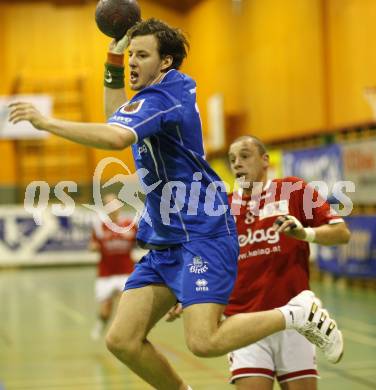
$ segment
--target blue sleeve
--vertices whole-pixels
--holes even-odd
[[[135,143],[137,143],[143,139],[162,131],[165,123],[178,120],[179,113],[181,105],[169,99],[165,99],[157,94],[144,94],[133,99],[122,106],[109,118],[108,123],[125,128],[133,132],[136,137]]]

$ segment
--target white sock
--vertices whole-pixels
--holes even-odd
[[[277,308],[283,315],[285,320],[285,329],[290,329],[294,328],[295,313],[294,312],[288,305],[287,305]]]

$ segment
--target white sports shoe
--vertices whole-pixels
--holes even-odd
[[[343,354],[344,346],[342,334],[335,321],[330,318],[328,311],[322,308],[321,301],[316,297],[312,291],[305,290],[290,300],[281,310],[286,319],[287,328],[291,328],[295,329],[323,352],[328,361],[332,363],[338,363],[341,359]]]

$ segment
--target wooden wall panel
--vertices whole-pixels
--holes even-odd
[[[363,89],[367,86],[376,86],[376,51],[374,47],[374,42],[376,34],[376,0],[331,0],[328,4],[329,26],[329,43],[330,61],[329,65],[331,100],[331,125],[335,126],[369,120],[372,116],[371,111],[363,96]]]
[[[239,114],[243,109],[242,92],[243,88],[242,81],[241,53],[239,52],[240,30],[240,18],[233,11],[230,0],[206,0],[195,7],[191,12],[188,18],[188,28],[191,45],[191,49],[187,63],[187,71],[196,81],[198,86],[197,90],[198,102],[202,118],[205,136],[207,128],[207,101],[213,94],[220,93],[224,96],[225,112],[230,115]]]
[[[16,156],[13,142],[5,140],[0,140],[0,159],[1,163],[0,174],[0,186],[6,185],[7,186],[14,185],[16,178]]]
[[[245,89],[244,99],[248,116],[248,122],[247,131],[251,131],[265,140],[278,139],[305,133],[311,129],[324,127],[324,84],[322,62],[322,45],[321,2],[314,0],[264,0],[260,2],[244,2],[243,15],[243,30],[241,40],[243,44],[243,62],[245,69],[242,84]]]
[[[324,127],[326,123],[326,93],[323,51],[322,20],[322,2],[318,0],[279,0],[243,1],[241,8],[235,9],[229,0],[205,0],[192,10],[188,19],[192,45],[188,70],[198,82],[198,97],[204,125],[206,125],[206,103],[211,94],[218,92],[224,93],[226,112],[231,116],[242,118],[242,132],[252,132],[267,140],[286,138]]]

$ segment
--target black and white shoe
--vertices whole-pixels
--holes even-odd
[[[305,290],[293,298],[284,306],[280,309],[284,315],[286,320],[287,328],[292,328],[296,330],[322,351],[329,362],[334,363],[338,363],[342,357],[344,349],[344,345],[342,333],[334,320],[330,318],[328,311],[322,308],[321,301],[316,297],[312,291]]]

